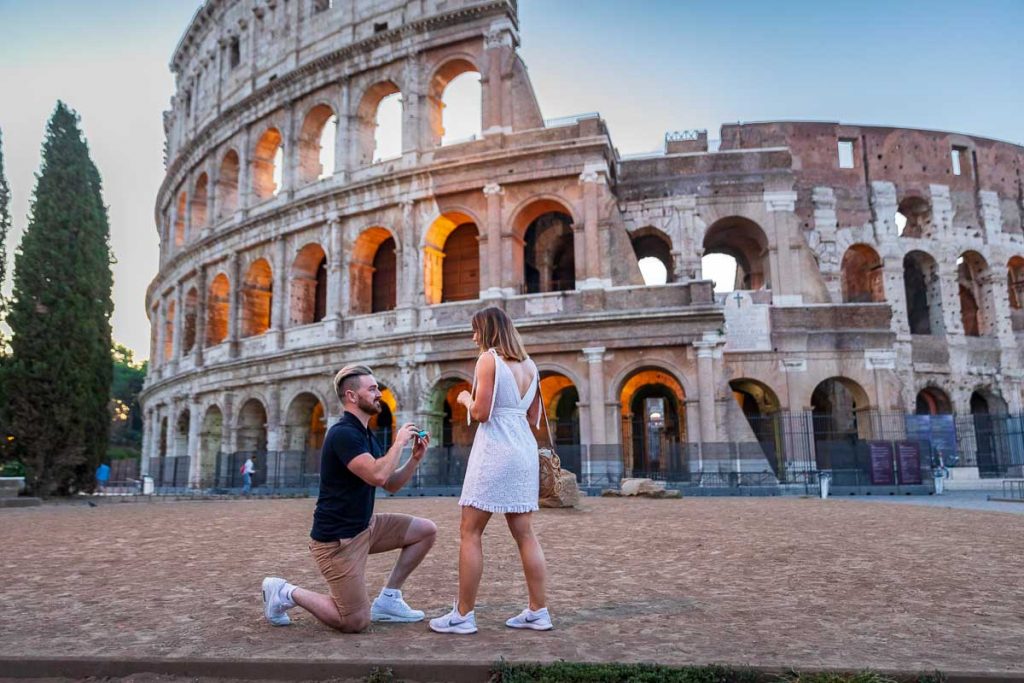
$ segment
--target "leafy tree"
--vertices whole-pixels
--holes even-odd
[[[0,131],[0,322],[2,322],[6,311],[6,297],[3,292],[3,286],[6,281],[7,258],[6,241],[12,225],[10,213],[10,191],[5,175],[2,138],[2,131]],[[4,338],[3,329],[0,327],[0,356],[4,351]]]
[[[11,355],[4,370],[8,430],[13,439],[8,446],[25,468],[28,488],[37,495],[65,494],[92,487],[94,470],[106,452],[110,425],[109,401],[112,376],[110,316],[113,308],[111,297],[112,280],[107,211],[102,200],[101,180],[80,129],[78,114],[59,101],[48,123],[27,227],[16,255],[12,298],[7,319],[12,332]]]
[[[111,388],[111,425],[110,442],[111,448],[108,452],[115,455],[127,453],[134,457],[138,457],[141,451],[143,422],[138,397],[145,379],[147,363],[135,363],[133,351],[125,346],[115,343],[112,351],[113,367],[113,378]]]

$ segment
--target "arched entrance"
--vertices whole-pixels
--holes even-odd
[[[574,236],[571,217],[563,212],[551,211],[543,214],[532,221],[526,231],[524,250],[524,279],[527,293],[534,293],[575,290],[575,267]]]
[[[856,485],[865,483],[864,476],[868,464],[863,444],[870,432],[866,412],[869,407],[867,394],[859,384],[845,377],[833,377],[823,381],[816,386],[811,397],[812,415],[816,460],[819,470],[833,470],[834,483],[838,485]]]
[[[457,212],[448,212],[435,219],[427,232],[424,244],[424,291],[427,304],[479,299],[480,277],[479,231],[475,222],[469,215]]]
[[[322,321],[326,315],[327,301],[327,260],[324,250],[318,243],[306,244],[298,253],[291,267],[291,289],[290,304],[292,325],[306,325]]]
[[[742,290],[772,289],[768,255],[769,251],[768,239],[763,230],[753,221],[744,217],[734,216],[718,220],[706,231],[703,242],[704,254],[702,261],[702,274],[705,279],[715,279],[715,292]],[[717,277],[703,271],[712,264],[707,257],[719,254],[723,255],[735,262],[735,275],[732,283],[718,281]]]
[[[649,286],[670,283],[675,281],[675,269],[670,238],[662,231],[654,227],[646,227],[635,231],[630,234],[631,241],[645,284]]]
[[[913,251],[904,256],[904,276],[905,294],[910,332],[916,335],[943,335],[945,331],[942,313],[940,280],[936,261],[928,254],[921,251]]]
[[[918,392],[915,402],[915,414],[920,415],[948,415],[952,414],[952,404],[947,394],[937,387],[927,387]]]
[[[199,440],[199,487],[204,488],[210,488],[216,484],[217,463],[221,456],[221,449],[223,437],[223,416],[219,407],[212,406],[207,410],[202,423]]]
[[[1007,427],[1007,404],[999,394],[988,388],[980,388],[971,393],[969,401],[971,428],[965,436],[968,442],[964,444],[966,452],[974,451],[979,476],[989,478],[1005,476],[1010,460],[1010,442]],[[1016,434],[1016,439],[1020,440],[1020,435]],[[973,436],[973,444],[969,441]]]
[[[314,482],[309,479],[319,474],[321,449],[327,429],[324,407],[320,400],[312,393],[304,392],[293,398],[286,413],[282,446],[282,482],[289,485],[306,487]]]
[[[235,486],[241,486],[241,476],[238,470],[248,457],[252,457],[255,469],[252,482],[253,487],[265,484],[267,473],[267,416],[265,408],[261,402],[254,397],[245,402],[239,413],[236,440],[236,451],[233,455],[230,467],[231,480]]]
[[[733,396],[741,410],[764,456],[777,478],[784,481],[787,475],[784,460],[784,452],[783,436],[780,420],[780,402],[774,391],[764,383],[751,379],[744,378],[730,381],[729,385],[733,392]]]
[[[381,412],[371,417],[368,423],[369,430],[373,431],[381,445],[385,448],[390,447],[395,427],[395,416],[397,412],[397,401],[393,392],[382,383],[378,382],[382,394],[381,401]]]
[[[666,479],[687,479],[689,475],[684,448],[686,431],[685,424],[685,393],[679,381],[667,371],[657,368],[643,368],[632,373],[623,384],[620,394],[623,457],[626,476]]]
[[[843,299],[843,303],[861,303],[884,302],[885,298],[883,283],[883,265],[880,257],[876,251],[868,245],[857,244],[850,247],[844,255],[841,266],[842,277],[841,282]]]

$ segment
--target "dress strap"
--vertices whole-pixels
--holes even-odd
[[[501,360],[500,356],[494,348],[490,348],[486,351],[493,355],[495,359],[495,374],[493,382],[491,404],[489,414],[493,414],[495,401],[497,393],[498,375],[498,364]],[[476,396],[477,380],[475,371],[472,385],[471,394],[475,401]],[[470,411],[467,409],[467,426],[471,425],[472,420]]]

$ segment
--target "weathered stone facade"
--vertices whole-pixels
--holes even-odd
[[[153,333],[150,373],[143,395],[146,457],[191,455],[190,482],[203,483],[218,452],[311,450],[339,406],[328,380],[342,364],[368,363],[387,386],[390,419],[422,424],[454,445],[469,438],[453,396],[470,380],[475,357],[467,322],[484,305],[501,305],[515,318],[543,375],[544,396],[562,441],[643,470],[648,429],[688,445],[689,470],[699,469],[708,444],[765,442],[751,416],[848,413],[863,435],[869,412],[1021,412],[1024,246],[1023,148],[987,139],[929,131],[797,122],[725,125],[718,150],[709,152],[706,133],[668,137],[664,155],[621,159],[599,116],[545,124],[520,57],[515,0],[379,0],[336,4],[322,0],[208,0],[196,15],[171,59],[179,88],[165,117],[167,173],[156,203],[162,265],[146,296]],[[480,73],[482,136],[469,142],[442,146],[444,88],[465,71]],[[374,162],[374,120],[380,101],[396,92],[402,96],[402,154]],[[736,293],[716,296],[701,271],[701,257],[715,252],[736,258]],[[337,117],[333,174],[321,179],[320,134]],[[646,256],[663,261],[668,283],[646,287],[637,262]],[[736,470],[758,472],[779,468],[755,450],[733,458]]]

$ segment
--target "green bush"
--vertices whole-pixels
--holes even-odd
[[[21,477],[25,476],[25,469],[23,464],[19,461],[11,461],[0,465],[0,476],[5,477]]]
[[[140,452],[136,449],[126,446],[121,446],[111,445],[107,447],[106,456],[110,461],[128,459],[136,459],[140,458]]]

